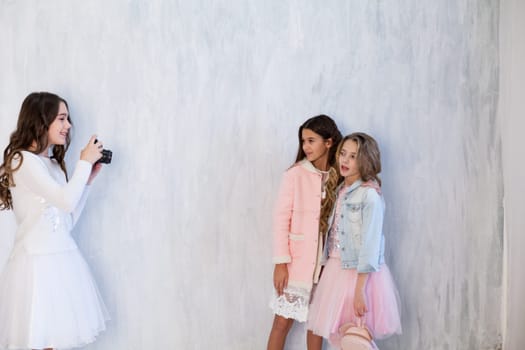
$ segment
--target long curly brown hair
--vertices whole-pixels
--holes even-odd
[[[325,235],[327,234],[329,217],[331,213],[336,200],[336,189],[338,185],[342,180],[338,172],[335,167],[330,167],[329,170],[328,179],[325,185],[325,198],[321,202],[321,209],[320,214],[319,229],[322,234]]]
[[[308,129],[321,136],[325,140],[332,139],[332,145],[329,150],[328,159],[328,164],[329,170],[328,179],[325,185],[325,197],[321,202],[321,207],[319,229],[322,234],[326,236],[328,225],[328,219],[334,205],[336,196],[335,191],[337,186],[342,180],[336,166],[336,152],[339,144],[342,138],[342,135],[333,119],[326,115],[317,115],[305,121],[299,128],[298,135],[299,144],[296,159],[296,163],[306,157],[302,145],[302,133],[303,129]]]
[[[21,151],[29,151],[35,154],[39,154],[45,151],[48,146],[48,133],[49,127],[56,117],[58,113],[60,103],[63,102],[69,110],[66,100],[52,93],[46,92],[35,92],[28,95],[23,101],[19,115],[16,130],[11,134],[8,146],[5,149],[3,155],[3,162],[0,166],[0,210],[5,210],[12,209],[12,200],[11,193],[9,188],[15,186],[13,179],[13,173],[20,168],[23,161],[23,156]],[[70,143],[70,136],[68,132],[65,145],[53,145],[51,158],[55,159],[68,178],[64,158]],[[11,166],[15,157],[18,161],[15,167]],[[67,120],[71,123],[70,116]]]

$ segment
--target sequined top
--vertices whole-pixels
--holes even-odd
[[[329,256],[339,258],[340,256],[340,239],[338,235],[339,230],[338,229],[340,221],[340,217],[343,194],[346,188],[345,186],[341,186],[337,195],[337,199],[336,204],[334,221],[330,229],[328,237],[328,246]]]

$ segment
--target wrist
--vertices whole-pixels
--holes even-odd
[[[90,160],[84,157],[80,157],[80,159],[78,160],[89,163],[91,165],[92,165],[95,163]]]

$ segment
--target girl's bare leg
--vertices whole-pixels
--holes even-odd
[[[287,335],[293,324],[294,319],[288,319],[278,315],[275,315],[274,321],[272,327],[268,341],[267,350],[283,350]]]
[[[307,349],[310,350],[320,350],[322,349],[323,339],[322,337],[315,334],[310,330],[308,330],[307,333]]]

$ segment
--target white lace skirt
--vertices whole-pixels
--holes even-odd
[[[294,286],[289,284],[281,296],[278,296],[274,289],[274,294],[272,297],[269,305],[275,314],[289,319],[293,319],[300,322],[306,322],[308,318],[308,311],[312,290],[309,288]]]
[[[105,322],[109,317],[87,265],[79,251],[76,249],[58,253],[33,255],[20,252],[11,257],[0,276],[0,349],[9,349],[69,348],[82,346],[94,341],[96,336],[105,329]]]

